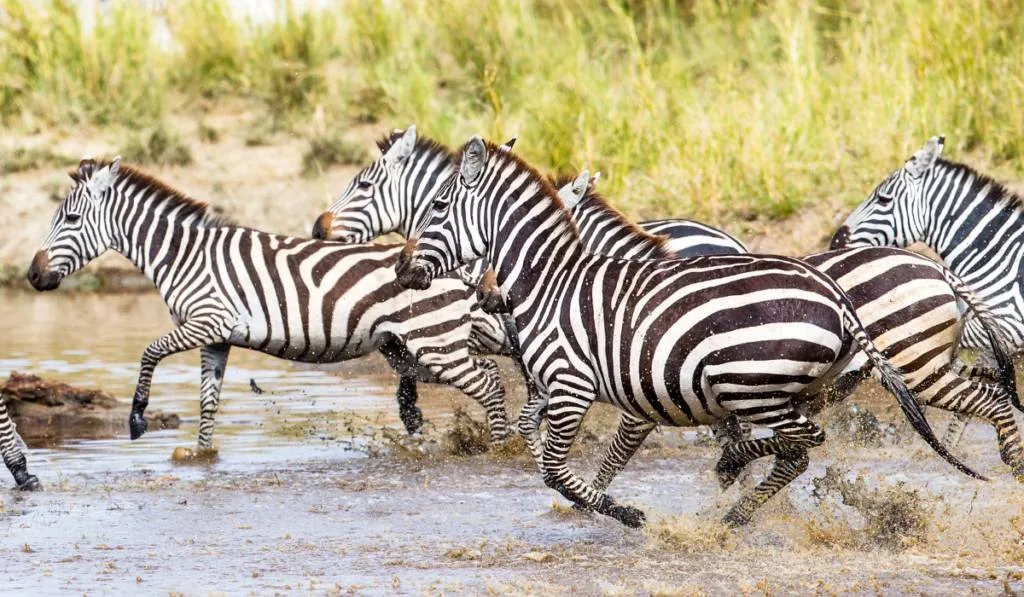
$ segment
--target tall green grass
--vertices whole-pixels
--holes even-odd
[[[1,114],[10,121],[33,115],[57,123],[86,119],[101,123],[160,116],[168,94],[212,100],[234,96],[250,97],[278,122],[307,122],[315,110],[326,114],[333,129],[357,122],[380,121],[382,130],[415,122],[423,132],[454,145],[479,132],[498,139],[520,134],[519,151],[543,169],[569,172],[585,167],[603,171],[603,189],[632,215],[686,214],[719,222],[731,218],[779,217],[837,195],[854,201],[933,133],[947,133],[950,154],[971,156],[1004,175],[1024,174],[1024,14],[1016,0],[805,0],[770,2],[759,0],[496,0],[483,4],[468,0],[344,0],[326,11],[302,12],[281,1],[276,23],[259,26],[237,20],[220,0],[185,0],[166,16],[177,45],[156,52],[145,40],[154,17],[123,3],[87,36],[63,2],[51,0],[45,16],[26,0],[0,0]],[[70,106],[56,105],[64,88],[84,82]],[[130,41],[126,48],[110,43],[125,34]]]

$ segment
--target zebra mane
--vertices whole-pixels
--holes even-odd
[[[487,163],[492,164],[499,164],[511,162],[517,170],[525,172],[529,175],[531,181],[538,185],[542,192],[561,212],[563,219],[568,226],[569,232],[574,236],[576,240],[582,242],[577,224],[571,216],[569,210],[559,196],[557,189],[549,178],[543,175],[535,168],[518,155],[504,147],[487,140],[483,140],[487,149]],[[461,164],[465,148],[464,146],[458,153],[453,163],[457,171]]]
[[[155,191],[153,200],[181,207],[180,214],[184,216],[196,215],[201,226],[210,228],[234,224],[230,219],[217,213],[205,202],[194,199],[149,174],[142,171],[133,166],[122,163],[117,174],[117,180],[124,181],[137,188],[145,188]],[[112,163],[110,160],[99,160],[85,165],[68,173],[76,183],[83,183],[95,172]]]
[[[657,249],[663,258],[676,258],[675,254],[665,246],[670,240],[665,236],[651,234],[630,219],[613,205],[601,194],[596,189],[592,183],[588,185],[580,204],[586,202],[598,211],[609,217],[625,229],[629,231],[634,240],[650,245]],[[566,175],[560,175],[550,179],[556,190],[574,182],[576,176]]]
[[[974,178],[976,185],[984,186],[989,185],[993,192],[989,194],[990,200],[997,204],[1005,201],[1010,208],[1015,209],[1024,208],[1024,198],[1010,190],[1002,183],[966,164],[939,158],[935,165],[943,168],[949,172],[957,174],[965,174]]]
[[[454,159],[455,155],[450,148],[441,143],[422,135],[417,135],[413,153],[440,153],[449,157],[449,159]],[[403,137],[404,130],[396,130],[386,134],[377,140],[376,144],[382,154],[386,153],[392,146],[397,141]]]

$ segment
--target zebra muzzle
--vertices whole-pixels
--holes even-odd
[[[410,241],[399,255],[395,266],[395,270],[398,284],[403,287],[419,290],[426,290],[431,285],[432,277],[426,267],[415,256],[415,241]]]
[[[329,211],[325,211],[316,219],[313,225],[311,234],[313,239],[324,240],[329,240],[331,237],[331,228],[333,221],[333,214]]]
[[[850,233],[850,228],[844,225],[838,228],[832,237],[829,248],[831,250],[843,249],[849,241]]]
[[[39,250],[35,255],[30,265],[27,275],[27,279],[34,289],[38,291],[47,291],[56,289],[60,285],[61,277],[59,273],[49,269],[50,260],[46,250]]]

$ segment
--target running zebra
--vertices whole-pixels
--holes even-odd
[[[494,271],[503,297],[515,320],[525,365],[547,402],[548,433],[542,449],[536,450],[537,429],[526,429],[526,439],[539,458],[545,482],[575,503],[636,527],[644,523],[644,514],[594,489],[568,469],[568,451],[593,400],[606,400],[640,420],[679,426],[707,424],[730,417],[770,428],[774,436],[727,444],[715,470],[723,487],[731,485],[745,466],[759,457],[776,456],[767,478],[740,498],[724,519],[730,525],[746,524],[757,508],[808,467],[808,449],[823,444],[824,431],[796,410],[804,391],[811,393],[842,369],[858,347],[865,351],[914,427],[938,453],[967,474],[979,476],[949,453],[934,436],[914,398],[896,372],[871,343],[845,294],[827,277],[796,259],[745,255],[701,257],[687,260],[632,261],[587,254],[574,224],[550,183],[511,152],[474,137],[462,150],[457,174],[447,181],[432,202],[432,214],[398,261],[399,284],[424,289],[439,275],[483,256]]]
[[[2,393],[0,393],[0,455],[16,482],[17,489],[24,490],[36,490],[41,488],[38,478],[28,472],[27,460],[24,454],[24,444],[17,432],[13,421],[9,414]]]
[[[933,137],[898,169],[891,173],[847,219],[832,238],[831,248],[864,245],[905,247],[915,242],[927,245],[979,296],[989,305],[1017,349],[1024,348],[1024,200],[997,182],[966,165],[941,159],[945,137]],[[985,333],[972,321],[964,334],[963,345],[969,348],[982,348],[985,344]]]
[[[406,382],[415,379],[454,386],[485,407],[492,441],[503,441],[509,433],[502,389],[494,361],[470,357],[468,343],[476,291],[457,278],[447,278],[429,292],[409,291],[395,283],[394,267],[402,245],[351,245],[273,235],[229,224],[211,214],[206,206],[120,161],[96,162],[86,158],[71,175],[75,183],[55,213],[48,236],[30,264],[28,279],[36,290],[53,290],[67,277],[110,248],[132,261],[154,283],[170,310],[176,329],[151,343],[143,354],[129,422],[132,440],[141,436],[146,428],[145,415],[154,368],[165,356],[197,348],[201,351],[199,448],[210,448],[224,371],[231,346],[248,348],[289,360],[316,363],[340,362],[380,350]]]
[[[994,317],[951,271],[927,258],[903,249],[865,247],[832,251],[804,257],[804,261],[830,277],[847,293],[874,344],[903,374],[908,385],[925,405],[951,410],[963,419],[977,412],[994,425],[1002,458],[1019,480],[1024,481],[1024,453],[1011,405],[1020,409],[1012,362],[1007,354]],[[576,223],[588,252],[633,259],[689,258],[687,252],[670,250],[666,241],[640,230],[597,193],[586,171],[574,180],[560,182],[559,196]],[[958,375],[954,354],[961,327],[961,302],[982,322],[999,367],[997,384]],[[602,490],[624,466],[654,426],[624,421],[593,484]],[[823,389],[813,409],[817,411],[848,396],[866,376],[871,364],[862,351],[849,363],[834,383]],[[951,447],[963,426],[952,424],[943,443]],[[688,230],[691,223],[684,220],[678,226],[680,232]],[[671,229],[672,220],[663,220],[663,229]]]
[[[981,410],[998,423],[1001,452],[1016,474],[1021,473],[1019,438],[1006,404],[1006,396],[1016,396],[1012,378],[1003,371],[1004,388],[958,377],[952,370],[938,370],[951,362],[960,326],[957,289],[946,282],[934,262],[913,254],[884,252],[877,263],[865,258],[877,256],[864,252],[834,261],[827,270],[851,296],[873,339],[904,373],[916,393],[928,402],[951,405],[961,410],[943,438],[945,446],[955,445],[970,411]],[[424,216],[434,194],[455,171],[451,150],[433,140],[417,136],[415,126],[402,131],[396,131],[377,142],[382,156],[364,169],[314,225],[314,236],[332,236],[354,242],[365,242],[390,231],[408,235]],[[641,223],[639,230],[594,191],[594,179],[582,176],[552,181],[577,226],[587,252],[632,259],[696,257],[701,255],[747,253],[742,243],[721,230],[688,220],[670,219]],[[864,377],[865,354],[859,353],[838,381],[825,389],[830,403],[849,395]],[[619,447],[640,440],[655,427],[645,421],[633,421],[624,413],[623,426],[611,447],[619,463]],[[499,309],[501,301],[492,276],[483,278],[481,303]],[[872,301],[879,297],[896,297],[888,313]],[[542,417],[543,404],[530,403],[524,413],[536,418]],[[981,310],[985,309],[968,293],[960,292],[960,300]],[[729,438],[719,433],[727,426],[717,426],[716,434],[723,442]],[[608,477],[603,468],[599,480]],[[511,149],[511,141],[501,148]],[[913,289],[916,300],[907,293]],[[963,402],[965,396],[977,397]]]

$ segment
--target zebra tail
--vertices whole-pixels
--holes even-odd
[[[843,316],[844,324],[859,346],[863,350],[878,372],[883,387],[895,395],[902,411],[915,430],[939,455],[956,468],[969,476],[982,480],[988,479],[967,466],[947,450],[938,439],[929,425],[916,399],[903,380],[901,373],[891,364],[884,357],[871,341],[859,320],[853,315],[854,309],[846,294],[841,294],[844,303]]]
[[[1014,365],[1006,347],[1007,343],[996,321],[996,317],[984,302],[973,293],[966,283],[947,268],[943,267],[943,273],[946,280],[953,290],[959,300],[963,301],[984,329],[990,343],[997,366],[998,383],[1009,394],[1011,403],[1018,411],[1024,412],[1024,407],[1020,400],[1017,387]]]

